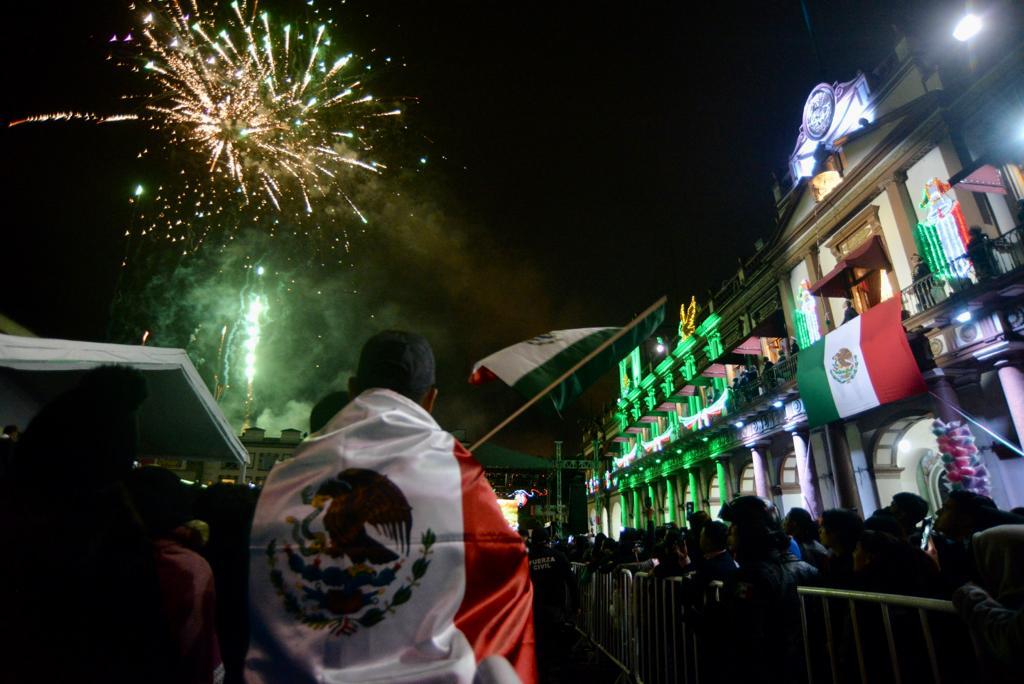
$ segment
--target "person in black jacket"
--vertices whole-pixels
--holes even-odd
[[[727,582],[736,572],[738,567],[728,549],[728,541],[729,529],[724,523],[717,521],[706,523],[701,534],[701,549],[703,556],[695,578],[703,588],[713,581]]]
[[[784,523],[785,532],[798,544],[801,559],[819,569],[823,567],[829,553],[820,542],[818,536],[818,526],[807,510],[795,506],[787,513]]]
[[[865,525],[855,511],[844,509],[831,509],[823,512],[819,533],[822,544],[829,550],[827,562],[822,569],[823,583],[830,588],[849,589],[853,587],[853,553]]]
[[[844,324],[856,318],[859,314],[854,307],[852,300],[847,299],[845,302],[843,315],[843,319],[842,323]]]
[[[782,530],[777,511],[770,502],[755,496],[741,496],[724,506],[719,516],[731,523],[730,537],[739,569],[726,584],[722,594],[723,605],[735,630],[728,644],[723,662],[729,671],[725,681],[754,681],[776,683],[798,682],[804,680],[804,662],[801,638],[801,622],[797,585],[803,583],[812,583],[817,575],[814,567],[788,554],[789,538]]]
[[[565,652],[567,631],[563,628],[575,614],[578,603],[578,588],[568,560],[562,552],[551,547],[547,528],[533,530],[530,541],[529,556],[530,576],[533,586],[534,622],[536,637],[538,665],[542,672],[549,671],[554,664],[558,655]]]

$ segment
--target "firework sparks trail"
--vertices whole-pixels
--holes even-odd
[[[266,11],[257,11],[257,0],[239,0],[220,10],[214,1],[207,8],[197,0],[147,0],[137,4],[138,28],[120,40],[115,34],[110,42],[128,47],[132,56],[121,63],[146,76],[151,88],[141,99],[138,112],[109,115],[68,111],[36,115],[9,122],[8,127],[31,123],[80,120],[99,124],[141,119],[173,145],[197,154],[204,170],[197,174],[198,164],[182,167],[178,173],[179,181],[158,187],[142,220],[147,225],[138,235],[175,242],[184,257],[200,248],[211,230],[237,230],[243,217],[256,223],[264,213],[323,232],[335,225],[334,207],[347,205],[358,222],[367,222],[352,196],[360,174],[377,175],[387,166],[369,157],[382,130],[381,118],[401,114],[365,91],[359,58],[333,49],[328,29],[331,21],[301,28],[275,22]]]
[[[145,107],[155,127],[168,135],[172,141],[203,156],[213,185],[228,183],[234,194],[243,204],[285,213],[310,215],[317,211],[316,198],[342,197],[362,220],[348,189],[352,170],[376,174],[385,166],[364,157],[370,152],[375,117],[396,114],[401,110],[384,111],[373,96],[363,92],[359,74],[354,73],[352,53],[329,58],[330,41],[325,23],[295,35],[290,25],[276,26],[267,12],[256,13],[255,2],[233,2],[223,28],[194,2],[186,9],[176,0],[150,2],[144,18],[140,41],[146,62],[144,69],[157,89]],[[196,203],[217,214],[216,197],[200,192]]]
[[[213,376],[214,396],[215,401],[219,402],[225,391],[227,389],[218,371],[223,367],[224,371],[223,377],[225,382],[228,377],[228,370],[225,364],[224,347],[229,325],[224,325],[220,335],[220,339],[217,351],[216,368]]]
[[[90,121],[98,124],[137,120],[139,115],[129,114],[101,115],[92,113],[68,111],[34,115],[9,122],[7,127],[14,127],[20,125],[32,123],[42,123],[60,121],[71,121],[75,120]]]
[[[255,396],[255,382],[257,367],[257,353],[261,334],[262,320],[267,311],[267,303],[265,297],[259,294],[250,294],[244,322],[244,339],[242,345],[245,354],[244,361],[244,371],[246,382],[245,416],[243,423],[243,429],[250,427],[251,412]]]

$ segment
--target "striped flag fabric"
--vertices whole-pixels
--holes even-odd
[[[259,499],[251,533],[250,590],[251,643],[246,663],[246,682],[473,682],[479,662],[494,655],[508,659],[523,683],[536,682],[531,587],[525,546],[501,515],[495,495],[476,459],[417,403],[386,389],[365,391],[301,446],[295,457],[273,468]]]
[[[909,345],[901,320],[902,307],[900,297],[892,297],[838,328],[798,353],[797,383],[811,428],[861,413],[875,407],[927,392],[927,387]]]
[[[588,387],[655,332],[666,316],[664,303],[624,327],[600,327],[560,330],[552,331],[513,345],[494,353],[475,364],[470,379],[471,384],[480,384],[499,379],[525,396],[534,397],[568,372],[573,372],[549,394],[556,410],[561,411]],[[600,349],[593,358],[587,358]]]

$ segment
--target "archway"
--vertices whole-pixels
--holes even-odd
[[[752,463],[748,463],[743,468],[740,474],[738,491],[740,495],[757,495],[754,471],[754,467]]]
[[[622,511],[621,496],[617,496],[613,498],[611,505],[611,512],[607,534],[610,538],[617,540],[619,537],[620,531],[623,526],[622,521]]]
[[[781,499],[782,510],[779,514],[784,515],[793,508],[806,508],[800,485],[795,454],[791,453],[780,460],[778,480],[782,494]]]
[[[878,431],[873,453],[873,463],[874,475],[880,503],[883,507],[889,504],[893,495],[899,492],[912,492],[927,499],[933,513],[941,506],[945,494],[940,484],[944,473],[935,438],[931,431],[932,417],[926,413],[898,419]]]
[[[717,474],[711,478],[708,494],[708,500],[709,514],[713,520],[718,518],[718,516],[722,503],[720,499],[720,491],[718,483],[719,482]]]

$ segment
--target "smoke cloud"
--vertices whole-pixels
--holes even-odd
[[[222,236],[222,245],[208,244],[187,258],[156,248],[144,248],[131,270],[131,277],[115,310],[123,339],[138,340],[139,329],[151,330],[151,344],[185,347],[236,429],[247,423],[272,431],[290,427],[307,430],[310,407],[328,392],[346,388],[364,341],[379,330],[393,328],[417,331],[429,338],[437,358],[440,393],[438,418],[442,425],[477,437],[522,401],[498,388],[473,388],[466,383],[473,362],[500,348],[551,328],[553,321],[572,320],[574,314],[550,295],[553,288],[512,240],[497,242],[483,227],[470,224],[445,207],[444,199],[409,175],[365,183],[354,198],[371,223],[344,223],[350,254],[329,233],[310,231],[309,225],[269,227],[258,223]],[[254,296],[265,302],[256,354],[252,402],[248,401],[245,365],[246,314]],[[324,201],[334,211],[330,230],[337,231],[344,208]]]

